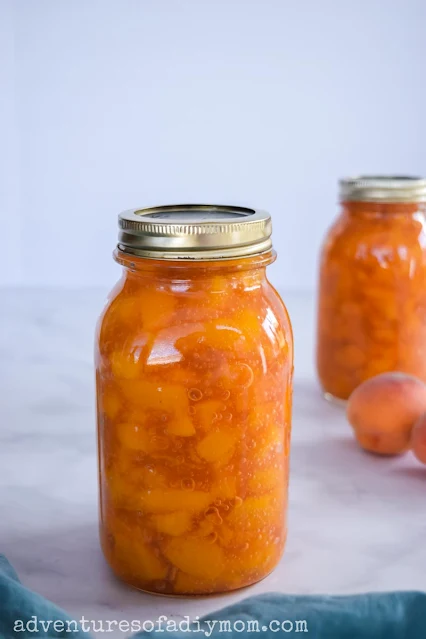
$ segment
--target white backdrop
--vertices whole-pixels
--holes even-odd
[[[264,208],[273,213],[275,245],[280,258],[272,273],[275,284],[288,289],[314,289],[317,255],[323,233],[336,212],[336,180],[341,175],[362,172],[426,173],[425,115],[426,3],[422,0],[365,0],[346,2],[323,0],[0,0],[0,80],[1,84],[0,157],[0,207],[2,238],[0,284],[34,286],[87,286],[112,283],[118,275],[111,256],[116,238],[116,213],[132,206],[185,202],[232,203]]]

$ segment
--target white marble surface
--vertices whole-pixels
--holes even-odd
[[[203,614],[247,596],[267,591],[295,593],[341,593],[396,589],[426,589],[426,470],[409,454],[399,459],[380,459],[363,453],[354,443],[342,409],[327,404],[320,396],[313,370],[314,303],[310,297],[296,294],[284,295],[294,324],[296,347],[296,369],[291,470],[289,536],[285,557],[272,575],[258,585],[233,595],[193,600],[154,597],[134,591],[115,580],[104,563],[97,541],[97,501],[92,353],[93,329],[105,297],[105,291],[73,291],[7,290],[1,292],[3,325],[0,344],[1,400],[0,455],[0,550],[11,560],[23,582],[67,610],[75,618],[127,620]]]

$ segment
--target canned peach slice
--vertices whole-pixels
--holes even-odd
[[[197,577],[187,574],[179,570],[174,581],[174,592],[177,594],[194,594],[214,592],[217,586],[217,581],[215,578],[209,580],[205,578]]]
[[[274,496],[268,495],[248,497],[237,508],[233,509],[226,519],[228,525],[235,528],[246,529],[248,522],[252,527],[270,523],[274,519],[274,514],[276,510],[274,503]]]
[[[194,426],[189,416],[185,415],[180,415],[179,418],[175,418],[169,423],[167,427],[167,431],[170,435],[174,435],[184,437],[190,437],[194,435],[196,431]]]
[[[119,394],[114,390],[106,386],[104,394],[101,400],[104,413],[109,419],[113,420],[117,415],[120,411],[122,404]]]
[[[145,425],[134,423],[118,423],[116,427],[117,436],[121,444],[127,448],[139,451],[148,451],[150,446],[150,438]]]
[[[199,401],[195,408],[194,419],[201,429],[208,432],[217,421],[223,410],[225,405],[223,401],[213,400]]]
[[[141,317],[143,326],[147,331],[155,330],[166,326],[170,326],[172,317],[176,304],[176,299],[172,294],[160,291],[154,291],[150,288],[143,289],[139,288],[137,295],[137,305],[134,306],[135,314]]]
[[[213,484],[212,489],[212,494],[214,494],[217,499],[223,499],[227,500],[235,498],[237,495],[237,479],[235,475],[228,471],[229,474],[224,474],[218,477],[217,481]]]
[[[216,350],[233,350],[236,348],[244,348],[245,337],[243,331],[243,330],[235,327],[235,322],[230,318],[225,318],[208,322],[205,324],[205,334],[203,338],[209,347]]]
[[[255,471],[250,478],[248,482],[248,485],[251,492],[260,494],[267,493],[282,485],[284,471],[281,463],[276,463],[276,465],[265,469]]]
[[[192,527],[192,517],[191,513],[184,511],[171,512],[173,513],[153,515],[152,520],[156,529],[160,532],[173,536],[180,536],[187,532]]]
[[[145,345],[144,340],[141,340],[141,343],[133,344],[129,347],[129,351],[117,350],[111,354],[109,363],[113,377],[119,380],[128,380],[137,379],[141,373],[141,353]]]
[[[133,573],[137,573],[140,578],[149,581],[165,579],[168,571],[167,563],[161,557],[156,555],[153,548],[140,539],[134,539],[130,540],[127,534],[121,537],[115,534],[115,545],[114,552],[118,563],[124,566]]]
[[[174,489],[153,489],[141,493],[139,499],[141,508],[150,513],[161,513],[172,512],[178,509],[193,512],[200,512],[207,508],[212,500],[210,493],[199,491],[189,491]]]
[[[244,549],[239,549],[235,555],[228,558],[227,563],[229,570],[243,576],[249,573],[255,574],[260,564],[268,571],[274,566],[280,553],[281,548],[272,543],[265,544],[264,540],[260,539],[249,542]]]
[[[175,384],[169,384],[166,382],[150,382],[143,380],[132,380],[122,384],[122,391],[131,405],[138,406],[147,410],[163,411],[170,414],[176,413],[181,414],[181,411],[188,412],[188,399],[186,390],[183,386]]]
[[[221,462],[222,464],[227,463],[232,456],[236,445],[237,437],[235,430],[228,428],[222,428],[211,432],[205,437],[201,441],[197,446],[197,452],[203,459],[209,462]]]
[[[166,558],[180,570],[194,577],[209,579],[215,579],[226,569],[226,560],[224,552],[219,546],[210,543],[202,538],[194,536],[187,536],[189,537],[176,538],[166,542],[163,551]]]

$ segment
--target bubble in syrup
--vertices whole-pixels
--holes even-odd
[[[207,509],[204,514],[208,518],[215,524],[222,524],[223,520],[219,513],[218,509],[216,507],[212,506]]]
[[[237,508],[241,506],[243,502],[242,498],[238,496],[235,496],[233,504],[234,508]]]
[[[176,457],[176,461],[179,465],[180,464],[184,462],[184,456],[180,455]]]
[[[181,480],[181,486],[184,490],[193,491],[195,487],[195,482],[193,478],[187,478]]]
[[[164,437],[158,436],[155,436],[151,437],[150,442],[156,449],[161,450],[166,450],[169,446],[169,441]]]
[[[189,413],[190,415],[194,415],[196,414],[196,410],[194,406],[190,405],[188,411],[189,409]]]
[[[191,388],[188,392],[189,398],[193,401],[198,401],[202,399],[203,395],[203,393],[197,388]]]
[[[220,499],[216,499],[214,502],[215,506],[221,506],[222,504],[222,500]]]
[[[208,543],[212,543],[212,544],[216,542],[218,537],[217,533],[213,531],[208,535],[205,538]]]
[[[237,363],[233,368],[232,375],[238,385],[244,388],[248,388],[253,382],[254,378],[254,374],[252,368],[248,364],[242,363]]]
[[[225,413],[223,416],[224,420],[227,421],[232,421],[232,417],[233,417],[232,413]]]
[[[226,401],[228,400],[230,396],[230,391],[228,390],[226,390],[222,393],[221,398],[222,400]]]

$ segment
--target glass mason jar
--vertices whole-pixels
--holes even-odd
[[[320,266],[317,353],[317,365],[320,382],[326,398],[346,400],[361,382],[380,373],[391,371],[402,371],[416,376],[426,382],[426,242],[425,223],[426,201],[426,179],[404,177],[372,177],[341,180],[342,211],[328,233],[322,251]]]
[[[108,563],[119,577],[139,589],[163,594],[190,595],[223,592],[246,586],[265,577],[278,563],[285,544],[293,362],[293,344],[289,317],[281,299],[266,278],[266,268],[275,258],[271,243],[271,222],[268,214],[235,207],[184,205],[126,212],[119,217],[120,235],[115,260],[124,267],[122,278],[113,291],[97,327],[96,363],[99,446],[101,544]]]

